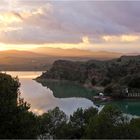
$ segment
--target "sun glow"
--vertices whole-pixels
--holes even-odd
[[[88,47],[92,46],[92,43],[90,43],[89,38],[84,36],[83,38],[82,36],[82,41],[78,43],[53,43],[37,44],[8,44],[0,43],[0,50],[9,50],[13,49],[18,50],[31,50],[35,48],[41,47],[45,47],[58,48],[68,49],[71,48],[77,48],[84,49]]]
[[[13,49],[18,50],[31,50],[35,48],[41,47],[45,47],[58,48],[68,49],[69,48],[85,48],[86,47],[85,44],[81,43],[77,44],[72,44],[58,43],[52,43],[48,44],[38,44],[40,45],[36,44],[22,44],[24,45],[20,44],[11,44],[13,45],[9,44],[0,44],[0,51],[5,50],[9,50]]]
[[[29,50],[39,47],[43,46],[42,45],[30,44],[6,44],[0,43],[0,51],[7,50],[14,50],[12,49],[17,50]]]
[[[89,38],[86,36],[85,35],[82,39],[83,43],[88,44],[90,44]]]
[[[5,13],[0,13],[0,23],[6,25],[6,26],[12,23],[19,22],[21,22],[22,21],[20,17],[15,13],[9,12]]]

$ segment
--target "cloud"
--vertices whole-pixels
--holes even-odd
[[[82,37],[82,39],[83,43],[88,44],[90,44],[89,38],[86,36]]]
[[[128,35],[114,36],[110,36],[106,35],[108,36],[103,36],[102,39],[107,42],[113,42],[117,43],[118,41],[118,43],[122,42],[126,43],[129,42],[133,42],[140,41],[140,36],[136,35]]]
[[[64,1],[30,0],[13,0],[1,0],[0,11],[0,43],[23,44],[45,44],[49,43],[54,44],[60,43],[61,44],[80,44],[84,43],[85,46],[89,45],[92,46],[96,44],[100,45],[116,43],[140,43],[140,28],[139,24],[140,22],[140,18],[138,18],[140,14],[140,1],[129,2],[131,1],[125,2],[121,1],[117,2],[105,1]]]
[[[22,20],[19,14],[14,12],[1,12],[0,15],[0,24],[7,25],[8,26],[10,24],[18,22],[21,22]]]

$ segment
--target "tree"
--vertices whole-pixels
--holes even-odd
[[[89,108],[84,110],[84,114],[85,122],[86,125],[89,123],[90,119],[94,117],[96,114],[97,116],[98,110],[96,108],[90,107]]]
[[[89,108],[84,110],[81,108],[79,108],[73,113],[74,114],[70,116],[70,121],[69,123],[73,130],[73,136],[72,138],[78,139],[82,138],[85,131],[86,127],[89,122],[90,118],[91,118],[96,115],[98,111],[96,111],[98,110],[92,107]]]
[[[57,107],[52,110],[49,110],[48,113],[44,113],[44,114],[40,116],[40,137],[43,138],[57,138],[58,131],[59,129],[57,128],[61,128],[61,126],[67,122],[67,118],[66,114]]]
[[[23,138],[37,138],[38,133],[37,120],[37,116],[30,112],[28,112],[29,106],[26,101],[25,103],[23,98],[22,100],[19,95],[20,95],[19,90],[20,84],[18,78],[13,78],[9,75],[1,73],[0,74],[0,138]]]
[[[122,123],[123,121],[123,117],[122,112],[117,108],[109,105],[105,107],[99,114],[94,117],[91,118],[86,130],[85,134],[85,138],[90,138],[90,139],[94,138],[98,139],[105,138],[105,139],[110,138],[116,138],[115,129],[115,127]]]
[[[131,135],[132,137],[131,138],[135,139],[139,139],[140,137],[140,118],[135,118],[137,119],[132,119],[130,123],[131,133],[132,131]]]
[[[136,77],[135,75],[135,77],[131,79],[128,85],[130,88],[140,88],[140,77]]]
[[[91,83],[93,86],[96,85],[96,81],[95,78],[92,78]]]

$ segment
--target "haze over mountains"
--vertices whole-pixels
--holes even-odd
[[[41,48],[37,48],[32,51],[35,52],[49,55],[54,56],[69,57],[89,57],[97,59],[107,59],[114,58],[118,57],[122,55],[122,53],[109,52],[105,51],[99,51],[95,52],[88,50],[82,50],[74,48],[70,49],[53,48],[48,47],[39,47]]]
[[[29,57],[27,58],[32,57],[40,57],[47,56],[42,54],[32,52],[30,51],[26,51],[12,50],[7,50],[5,51],[0,51],[0,58],[5,57]]]
[[[110,59],[117,58],[123,55],[137,55],[137,53],[135,54],[127,54],[112,52],[102,51],[94,52],[89,50],[71,49],[52,48],[46,47],[40,47],[42,48],[37,48],[29,51],[13,50],[0,51],[0,70],[45,70],[52,65],[52,63],[56,60],[61,59],[77,61],[85,61],[91,59],[106,60]]]

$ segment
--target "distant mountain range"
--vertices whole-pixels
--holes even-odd
[[[35,52],[25,51],[11,50],[7,50],[9,51],[0,51],[0,58],[3,57],[42,57],[42,55],[41,54],[33,53]]]
[[[123,55],[123,53],[110,52],[104,51],[99,51],[95,52],[88,50],[83,50],[72,48],[74,49],[65,49],[57,48],[43,47],[39,47],[41,48],[37,48],[33,50],[32,51],[34,52],[48,55],[60,57],[83,57],[81,58],[85,57],[85,58],[87,57],[97,59],[106,59],[117,58]]]
[[[92,59],[102,60],[106,60],[120,57],[121,56],[125,54],[121,53],[102,51],[94,52],[89,50],[71,49],[52,48],[46,47],[40,47],[42,48],[38,48],[28,51],[10,50],[4,51],[0,51],[0,70],[45,70],[49,68],[47,67],[50,67],[54,61],[60,59],[78,61],[86,61]],[[126,54],[129,55],[134,55],[134,53],[132,54]],[[135,55],[137,55],[136,53]]]

